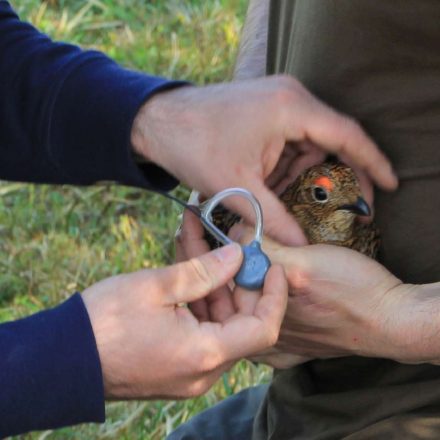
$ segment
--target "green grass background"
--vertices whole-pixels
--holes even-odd
[[[54,186],[39,186],[0,182],[0,322],[19,318],[62,302],[73,292],[114,274],[161,266],[174,261],[173,237],[180,209],[159,196],[135,189],[108,185],[87,188]],[[54,0],[43,2],[34,0],[16,0],[11,2],[23,19],[28,20],[55,39],[67,41],[106,52],[127,67],[170,77],[189,80],[202,84],[230,79],[247,2],[242,0]],[[202,410],[246,386],[268,380],[271,370],[242,361],[204,396],[187,401],[121,402],[107,404],[107,422],[102,425],[86,425],[19,436],[24,439],[162,439],[174,428]],[[189,193],[184,187],[175,191],[182,198]]]

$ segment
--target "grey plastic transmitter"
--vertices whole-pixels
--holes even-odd
[[[241,188],[229,188],[218,193],[204,203],[200,210],[201,219],[204,226],[217,240],[225,245],[234,242],[213,224],[212,213],[216,206],[227,197],[238,196],[246,198],[251,204],[255,213],[255,230],[254,239],[247,245],[242,245],[243,255],[243,261],[239,270],[234,279],[235,283],[241,287],[251,290],[255,290],[259,289],[263,286],[265,277],[269,269],[271,264],[267,255],[262,251],[261,246],[263,230],[263,217],[261,205],[252,193],[245,189]]]

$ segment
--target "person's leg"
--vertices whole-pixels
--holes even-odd
[[[197,415],[181,426],[167,437],[167,440],[214,440],[231,439],[250,440],[252,437],[252,433],[254,418],[260,405],[263,400],[269,385],[258,385],[244,390],[226,399],[207,410]]]

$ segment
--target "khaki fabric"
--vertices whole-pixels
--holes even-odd
[[[381,262],[405,282],[424,283],[440,281],[440,0],[273,0],[271,4],[268,52],[268,73],[289,73],[296,77],[325,102],[357,119],[391,159],[399,175],[401,184],[399,190],[392,194],[376,193],[376,220],[382,232]],[[277,372],[254,424],[254,440],[269,439],[440,439],[440,367],[428,365],[403,365],[387,360],[350,357],[323,361],[314,361],[290,370]]]

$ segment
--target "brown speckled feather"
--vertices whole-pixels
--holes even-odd
[[[368,225],[357,223],[355,226],[355,230],[353,236],[354,238],[350,246],[346,246],[374,259],[376,259],[380,244],[380,233],[378,227],[373,223]]]

